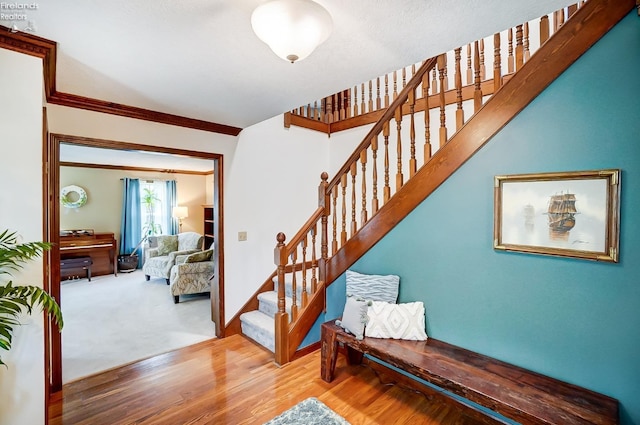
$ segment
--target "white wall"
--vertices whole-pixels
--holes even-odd
[[[1,230],[8,228],[19,233],[25,241],[43,241],[42,186],[42,94],[43,68],[41,59],[6,50],[0,48],[0,92],[4,101],[0,107],[0,120],[2,152],[0,156],[0,179],[3,183],[0,198]],[[24,316],[19,321],[24,324],[16,329],[11,352],[0,350],[0,354],[9,368],[0,367],[0,424],[7,425],[39,424],[44,422],[44,369],[43,316],[36,310],[32,316]],[[29,262],[22,272],[14,274],[12,280],[17,284],[43,286],[42,260]]]
[[[225,189],[225,215],[226,317],[230,319],[274,270],[273,252],[278,232],[284,232],[288,239],[292,237],[318,206],[317,191],[321,173],[329,167],[329,145],[325,134],[296,127],[285,129],[283,125],[283,116],[281,115],[242,130],[240,135],[234,159],[231,163],[225,162],[229,175]],[[247,241],[238,241],[238,231],[247,231]]]

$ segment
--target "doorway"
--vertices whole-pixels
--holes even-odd
[[[61,301],[60,272],[60,177],[61,157],[61,145],[112,150],[118,151],[118,156],[124,156],[128,153],[138,153],[175,156],[183,158],[193,158],[213,161],[212,183],[213,229],[213,247],[216,258],[214,275],[211,284],[211,320],[215,323],[216,337],[224,337],[224,273],[222,193],[223,158],[221,154],[161,147],[59,134],[49,134],[45,151],[45,162],[48,166],[46,176],[45,188],[47,195],[47,205],[45,217],[45,233],[47,242],[53,243],[53,248],[48,252],[50,269],[47,275],[49,280],[48,284],[52,295]],[[51,330],[48,354],[50,370],[50,390],[54,392],[62,389],[62,337],[56,328]],[[97,159],[91,166],[116,169],[127,167],[110,164],[102,164]]]

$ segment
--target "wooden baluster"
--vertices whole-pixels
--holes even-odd
[[[346,99],[344,92],[339,92],[338,97],[340,104],[339,119],[343,121],[346,117],[346,113],[345,109]]]
[[[316,245],[317,227],[317,223],[314,223],[311,229],[312,239],[312,245],[311,250],[312,258],[311,262],[312,266],[311,291],[312,294],[315,294],[317,287],[317,276],[316,274],[318,265],[317,264],[316,250],[317,251]]]
[[[389,121],[386,121],[383,125],[383,133],[385,149],[384,156],[384,180],[385,182],[383,190],[383,199],[385,205],[390,198],[389,173],[389,151],[388,147],[389,143],[390,127]]]
[[[512,28],[509,28],[508,33],[508,73],[511,74],[513,73],[515,69],[515,65],[513,53],[513,32]]]
[[[410,115],[410,150],[409,173],[409,177],[412,178],[415,174],[417,170],[417,166],[415,150],[415,117],[414,119],[415,112],[416,88],[413,88],[408,95],[408,100]]]
[[[366,170],[367,154],[367,150],[363,149],[360,154],[360,160],[362,169],[361,184],[362,211],[361,212],[361,228],[368,220],[367,214],[366,185]]]
[[[525,63],[529,61],[530,57],[529,42],[529,26],[528,22],[526,22],[523,27],[524,31],[523,46],[523,53],[524,57],[523,58]]]
[[[478,41],[476,41],[474,45],[475,49],[475,53],[474,60],[475,58],[474,75],[475,82],[474,97],[474,113],[478,112],[482,105],[482,99],[481,82],[480,73],[479,60]]]
[[[351,184],[352,188],[351,207],[351,238],[355,234],[357,230],[356,213],[356,187],[357,165],[357,161],[354,161],[350,167],[351,176],[352,180]]]
[[[347,89],[344,94],[344,100],[345,118],[350,118],[352,115],[351,111],[352,111],[351,103],[356,104],[357,102],[357,96],[354,95],[353,99],[351,99],[351,90]]]
[[[365,94],[365,85],[363,82],[361,85],[361,110],[362,114],[364,114],[366,113]]]
[[[326,99],[327,105],[327,109],[326,113],[327,119],[326,123],[331,123],[334,121],[333,118],[333,96],[328,96]]]
[[[445,108],[446,105],[445,100],[445,76],[444,71],[446,68],[446,56],[447,55],[443,54],[437,57],[437,63],[440,81],[440,90],[439,94],[440,110],[440,122],[439,137],[440,135],[439,144],[440,147],[444,146],[448,138],[447,133],[446,123]]]
[[[320,113],[319,115],[318,104],[318,100],[314,101],[313,114],[313,118],[314,120],[318,120],[320,119],[319,117]]]
[[[446,53],[442,55],[444,58],[444,67],[442,71],[442,72],[444,76],[444,80],[441,81],[441,88],[443,88],[444,92],[445,92],[449,90],[448,81],[448,70],[447,55]]]
[[[470,42],[467,46],[467,59],[466,80],[466,84],[469,85],[473,84],[473,80],[472,61],[472,52],[471,45]]]
[[[354,107],[354,116],[358,116],[359,114],[359,107],[357,101],[354,103],[353,109]],[[357,90],[357,86],[354,86],[353,90],[354,92],[354,98],[357,99],[358,92]]]
[[[385,74],[385,88],[384,103],[386,109],[389,105],[389,95],[388,78],[388,74]]]
[[[494,33],[494,71],[493,75],[494,89],[494,94],[502,85],[502,77],[501,72],[502,68],[501,59],[500,45],[501,41],[500,33]]]
[[[303,308],[307,306],[308,302],[307,285],[307,272],[306,253],[308,241],[308,232],[304,237],[301,243],[302,251],[302,294],[301,305]]]
[[[523,63],[523,26],[519,24],[516,28],[516,41],[515,56],[515,60],[516,72],[522,67]]]
[[[406,69],[404,66],[402,69],[402,88],[403,90],[406,85]]]
[[[462,105],[462,87],[461,64],[460,66],[461,58],[461,48],[454,49],[455,61],[455,78],[456,100],[457,107],[456,112],[456,130],[459,130],[464,124],[464,111]]]
[[[289,326],[289,318],[286,312],[284,278],[287,259],[284,242],[286,238],[283,232],[277,234],[277,244],[274,250],[274,257],[277,267],[276,275],[278,284],[277,297],[278,311],[274,317],[275,327],[275,361],[281,365],[286,364],[289,360],[288,342]]]
[[[346,197],[347,177],[346,173],[341,176],[342,200],[342,220],[341,243],[341,247],[345,244],[347,240],[346,221]]]
[[[368,107],[368,111],[366,112],[372,112],[373,110],[373,81],[371,80],[369,80],[369,92]]]
[[[486,79],[486,73],[484,49],[484,39],[480,39],[479,41],[480,51],[480,76],[482,82]]]
[[[430,116],[429,93],[429,73],[425,73],[423,77],[423,96],[425,104],[424,113],[425,137],[425,142],[423,151],[424,158],[422,163],[426,163],[431,157],[432,152],[430,140]]]
[[[564,23],[564,19],[565,17],[564,13],[564,9],[563,9],[556,11],[554,14],[554,33],[557,32]]]
[[[290,256],[292,264],[292,271],[293,269],[292,278],[292,293],[291,320],[294,321],[297,319],[298,312],[297,299],[297,275],[296,271],[297,257],[297,245],[293,250]]]
[[[372,216],[377,212],[379,207],[378,198],[378,192],[377,188],[378,184],[377,165],[378,138],[377,133],[371,140],[372,156],[373,160],[372,181],[372,197],[373,195],[372,204]]]
[[[333,228],[332,241],[332,255],[335,255],[338,249],[337,232],[337,218],[338,214],[337,207],[338,190],[338,185],[333,186],[332,195],[333,210],[332,221]]]
[[[396,192],[400,190],[403,184],[402,163],[402,144],[401,140],[402,126],[402,105],[400,105],[396,108],[395,115],[396,124],[397,132],[397,163],[396,186]]]
[[[380,86],[380,77],[377,77],[377,89],[376,106],[376,110],[377,110],[381,109],[381,105]]]
[[[319,188],[319,205],[323,207],[323,212],[320,219],[321,225],[320,232],[321,230],[321,246],[320,251],[321,257],[320,261],[319,278],[321,282],[326,283],[326,274],[327,270],[326,267],[328,256],[329,247],[328,246],[328,217],[331,213],[331,205],[330,194],[328,188],[328,173],[322,171],[321,178],[321,182]],[[326,302],[323,310],[326,312]]]
[[[549,38],[550,34],[549,33],[550,30],[549,25],[549,17],[546,15],[540,18],[540,45],[544,44]]]
[[[326,103],[326,99],[321,99],[320,104],[319,118],[322,123],[326,122],[325,120],[326,116],[325,111],[327,106]]]
[[[576,11],[577,13],[578,8],[578,4],[571,4],[573,5],[569,5],[567,10],[568,14],[568,18],[571,18]]]
[[[397,97],[398,92],[397,91],[397,71],[393,71],[393,95],[392,100],[395,100]]]
[[[333,95],[334,99],[333,98],[334,111],[333,122],[336,122],[340,120],[340,110],[342,106],[340,100],[339,93],[337,93]]]

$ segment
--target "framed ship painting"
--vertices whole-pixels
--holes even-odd
[[[601,261],[618,262],[619,250],[619,218],[620,170],[609,169],[604,170],[496,176],[494,184],[494,249],[501,250],[568,257]]]

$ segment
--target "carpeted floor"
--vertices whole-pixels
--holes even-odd
[[[210,298],[202,295],[182,296],[179,304],[175,304],[164,279],[152,279],[147,283],[141,270],[131,273],[93,277],[91,283],[84,279],[61,284],[61,303],[64,320],[64,328],[62,333],[63,383],[67,383],[85,376],[138,360],[197,343],[215,337],[215,326],[210,317]]]

